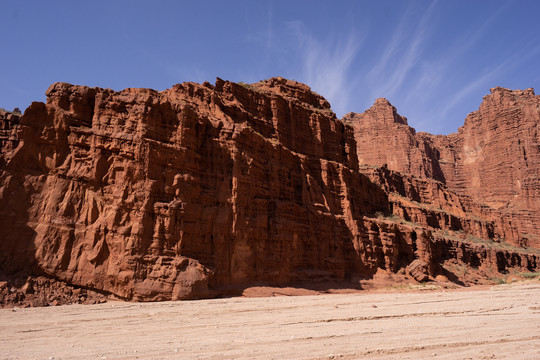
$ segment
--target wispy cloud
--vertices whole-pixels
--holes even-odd
[[[356,37],[352,31],[350,33],[348,37],[338,39],[331,37],[323,41],[314,37],[304,26],[301,22],[290,22],[289,26],[293,31],[298,41],[302,66],[301,73],[302,78],[300,80],[310,85],[312,89],[320,93],[328,99],[332,105],[334,111],[340,116],[350,109],[349,104],[349,99],[350,89],[354,82],[349,76],[351,66],[361,46],[363,40]]]
[[[451,110],[465,98],[470,95],[481,87],[486,87],[486,83],[496,75],[503,71],[507,62],[503,63],[491,69],[479,77],[475,79],[462,88],[450,99],[446,101],[444,107],[441,108],[437,116],[444,120],[448,115],[449,111]]]
[[[498,18],[504,13],[505,7],[501,7],[489,16],[481,23],[471,33],[467,33],[457,39],[434,59],[422,62],[419,75],[411,85],[408,95],[405,99],[404,102],[414,101],[427,102],[433,95],[433,91],[426,91],[426,89],[433,89],[437,88],[445,81],[449,81],[452,76],[452,69],[455,71],[456,64],[476,45],[484,38]]]
[[[410,5],[403,14],[399,23],[395,30],[391,39],[377,63],[368,73],[366,77],[371,84],[375,84],[373,91],[373,97],[386,96],[392,96],[403,86],[405,79],[409,76],[411,71],[418,61],[422,53],[422,46],[424,41],[429,33],[429,20],[438,2],[434,0],[421,16],[420,20],[412,30],[408,27],[414,11]]]
[[[444,119],[452,109],[456,107],[462,100],[476,91],[486,89],[492,87],[495,79],[499,79],[509,72],[515,71],[520,65],[536,55],[540,52],[540,45],[534,46],[534,42],[529,42],[504,61],[486,71],[478,77],[474,79],[456,93],[445,105],[440,111],[439,116]]]
[[[462,118],[456,120],[448,118],[456,115],[457,109],[462,108],[470,96],[477,96],[496,84],[504,75],[516,70],[520,63],[529,58],[533,47],[530,43],[522,49],[492,65],[485,70],[474,73],[475,65],[467,58],[477,53],[475,48],[486,39],[508,9],[507,3],[495,8],[473,27],[467,29],[458,36],[448,36],[451,42],[439,46],[436,52],[430,42],[432,33],[440,35],[441,28],[436,18],[441,16],[442,6],[437,0],[425,8],[420,8],[412,1],[402,14],[386,46],[375,64],[366,75],[366,83],[371,87],[370,94],[371,99],[382,96],[387,97],[408,117],[412,125],[422,130],[429,126],[431,131],[440,131],[451,123],[461,122]],[[468,78],[461,75],[472,73]]]

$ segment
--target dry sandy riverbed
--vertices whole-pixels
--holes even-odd
[[[195,301],[152,303],[132,303],[112,302],[96,305],[72,305],[55,307],[0,310],[0,358],[11,359],[248,359],[256,358],[295,359],[355,359],[359,358],[380,359],[540,359],[540,281],[464,291],[390,292],[331,295],[258,298],[235,298]]]

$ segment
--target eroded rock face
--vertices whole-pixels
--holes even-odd
[[[436,150],[430,140],[418,135],[414,129],[408,125],[406,118],[398,114],[396,108],[389,103],[387,99],[381,98],[376,100],[373,106],[362,114],[352,113],[346,114],[342,120],[353,128],[357,147],[357,151],[360,164],[365,164],[381,166],[386,165],[391,169],[402,173],[413,174],[419,176],[433,178],[440,181],[444,179],[437,157]]]
[[[306,269],[317,268],[332,276],[345,277],[347,272],[376,271],[376,255],[353,248],[363,232],[362,216],[387,205],[386,195],[359,173],[352,130],[336,119],[327,102],[304,85],[282,79],[272,79],[254,86],[253,90],[219,79],[216,85],[185,83],[162,92],[144,89],[127,89],[121,92],[59,83],[51,86],[47,92],[47,104],[33,103],[23,115],[19,147],[5,156],[6,165],[2,174],[0,230],[3,272],[12,272],[31,269],[78,286],[110,292],[127,299],[150,300],[196,298],[212,295],[211,288],[259,281],[280,284],[294,280]]]
[[[515,244],[525,243],[540,248],[540,176],[540,96],[535,96],[533,89],[513,90],[494,88],[485,98],[479,109],[469,115],[457,133],[446,136],[415,132],[386,100],[380,99],[363,114],[349,113],[343,119],[354,128],[360,163],[378,165],[386,164],[390,169],[425,178],[431,178],[446,184],[451,191],[471,197],[475,201],[498,211],[498,216],[508,223],[506,233],[514,233],[506,239]]]
[[[126,89],[120,92],[56,82],[47,91],[47,103],[33,103],[24,113],[17,131],[17,146],[4,146],[1,154],[0,191],[0,276],[7,278],[43,275],[72,286],[140,301],[213,297],[228,287],[260,283],[280,285],[323,278],[343,280],[371,276],[378,271],[403,272],[414,260],[421,260],[423,273],[432,278],[442,271],[445,260],[464,262],[457,250],[471,234],[487,239],[498,231],[493,219],[470,218],[484,213],[439,183],[421,182],[381,167],[370,172],[360,169],[353,129],[336,118],[327,101],[302,84],[279,77],[246,86],[218,79],[215,85],[183,83],[161,92],[148,89]],[[519,259],[527,259],[507,266],[528,270],[537,270],[536,257],[514,248],[506,251]],[[406,127],[406,121],[382,102],[378,111],[386,122]],[[497,255],[490,255],[479,266],[497,269]],[[453,240],[444,233],[460,229],[464,235]],[[420,152],[406,164],[413,167]],[[451,214],[434,211],[437,205]]]
[[[429,268],[429,264],[419,259],[416,259],[408,265],[406,269],[409,274],[416,280],[420,282],[423,282],[429,280],[429,274],[428,270]]]
[[[0,109],[0,151],[4,152],[12,150],[18,146],[18,140],[17,131],[18,131],[21,118],[21,113],[16,113],[10,112]]]

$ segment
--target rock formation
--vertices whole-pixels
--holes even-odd
[[[13,149],[18,146],[18,141],[17,130],[18,132],[21,117],[20,113],[16,113],[5,111],[0,108],[0,151],[8,151]]]
[[[354,129],[335,117],[327,101],[302,84],[278,77],[248,85],[219,80],[214,84],[183,83],[161,92],[148,89],[126,89],[122,91],[56,83],[47,90],[47,104],[34,102],[25,112],[16,130],[16,141],[2,143],[0,178],[0,280],[5,282],[2,301],[6,304],[23,299],[27,289],[4,290],[15,284],[41,284],[33,277],[43,277],[77,288],[139,301],[215,297],[231,288],[260,283],[278,285],[331,279],[351,282],[370,277],[382,270],[421,280],[432,279],[439,274],[453,277],[446,264],[462,264],[492,273],[513,268],[522,271],[539,269],[537,250],[506,244],[504,221],[498,222],[490,210],[463,194],[455,194],[438,181],[413,178],[384,168],[359,167]],[[406,172],[422,171],[428,177],[439,162],[417,164],[436,147],[418,149],[422,141],[389,104],[379,100],[371,117],[402,126],[410,141],[411,156],[397,156],[394,163]],[[374,121],[372,141],[379,141]],[[61,299],[72,299],[73,288]],[[362,164],[369,158],[360,151]]]
[[[491,94],[486,96],[479,109],[468,115],[463,126],[455,133],[447,136],[418,133],[407,125],[406,119],[397,114],[396,110],[386,99],[378,99],[372,107],[362,114],[349,113],[343,119],[354,128],[360,164],[386,165],[391,169],[420,177],[439,180],[456,193],[470,196],[475,201],[498,211],[496,216],[508,223],[506,240],[518,245],[523,244],[540,247],[540,138],[540,96],[535,96],[533,89],[514,91],[498,87],[491,90]],[[384,146],[373,146],[373,144],[384,144]]]
[[[379,166],[386,165],[391,169],[402,173],[413,174],[417,176],[433,178],[440,181],[444,180],[435,150],[430,142],[422,137],[418,136],[414,128],[408,126],[407,119],[398,114],[396,108],[385,99],[381,98],[376,100],[372,107],[361,114],[353,113],[346,114],[343,118],[344,123],[353,126],[357,148],[357,152],[360,164],[378,165]]]

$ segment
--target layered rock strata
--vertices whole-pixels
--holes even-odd
[[[18,146],[18,137],[17,133],[18,131],[21,118],[21,113],[16,113],[10,112],[0,109],[0,151],[8,151],[13,149]]]
[[[161,92],[148,89],[126,89],[122,91],[55,83],[47,91],[47,103],[32,103],[21,118],[16,147],[4,146],[1,156],[0,187],[0,275],[4,278],[44,276],[87,291],[92,290],[130,300],[157,300],[199,298],[218,295],[228,288],[260,283],[278,285],[325,279],[347,280],[370,277],[381,270],[427,279],[443,272],[446,260],[467,263],[474,245],[466,235],[480,237],[486,250],[473,265],[496,271],[509,268],[538,270],[537,255],[518,248],[501,249],[488,241],[499,231],[494,221],[472,218],[483,212],[439,184],[415,181],[382,168],[370,173],[360,169],[353,129],[337,119],[328,102],[304,85],[280,77],[248,85],[219,80],[214,84],[183,83]],[[451,212],[448,216],[430,210],[436,205]]]
[[[372,107],[362,114],[349,113],[342,119],[354,128],[359,160],[362,164],[385,165],[390,169],[420,177],[435,179],[445,184],[454,192],[470,196],[475,202],[482,203],[499,212],[497,216],[513,225],[515,234],[506,239],[515,244],[527,243],[532,246],[540,247],[540,140],[540,96],[536,96],[532,89],[514,91],[498,87],[491,89],[491,94],[486,96],[479,109],[466,117],[465,124],[455,133],[447,136],[417,133],[386,99],[378,99]],[[379,143],[383,146],[372,146]]]
[[[20,147],[5,156],[6,165],[2,177],[0,234],[3,271],[8,272],[29,268],[78,286],[110,292],[122,298],[145,300],[210,296],[209,286],[235,285],[258,281],[280,284],[291,281],[314,269],[342,278],[346,272],[375,271],[373,255],[353,249],[362,231],[362,215],[387,206],[386,196],[357,172],[358,164],[351,130],[335,118],[326,101],[310,92],[306,86],[280,79],[273,79],[252,90],[236,84],[218,80],[216,85],[185,83],[162,92],[144,89],[127,89],[121,92],[63,84],[53,84],[47,92],[47,104],[33,103],[26,111],[21,122]],[[345,258],[365,256],[364,261]]]

